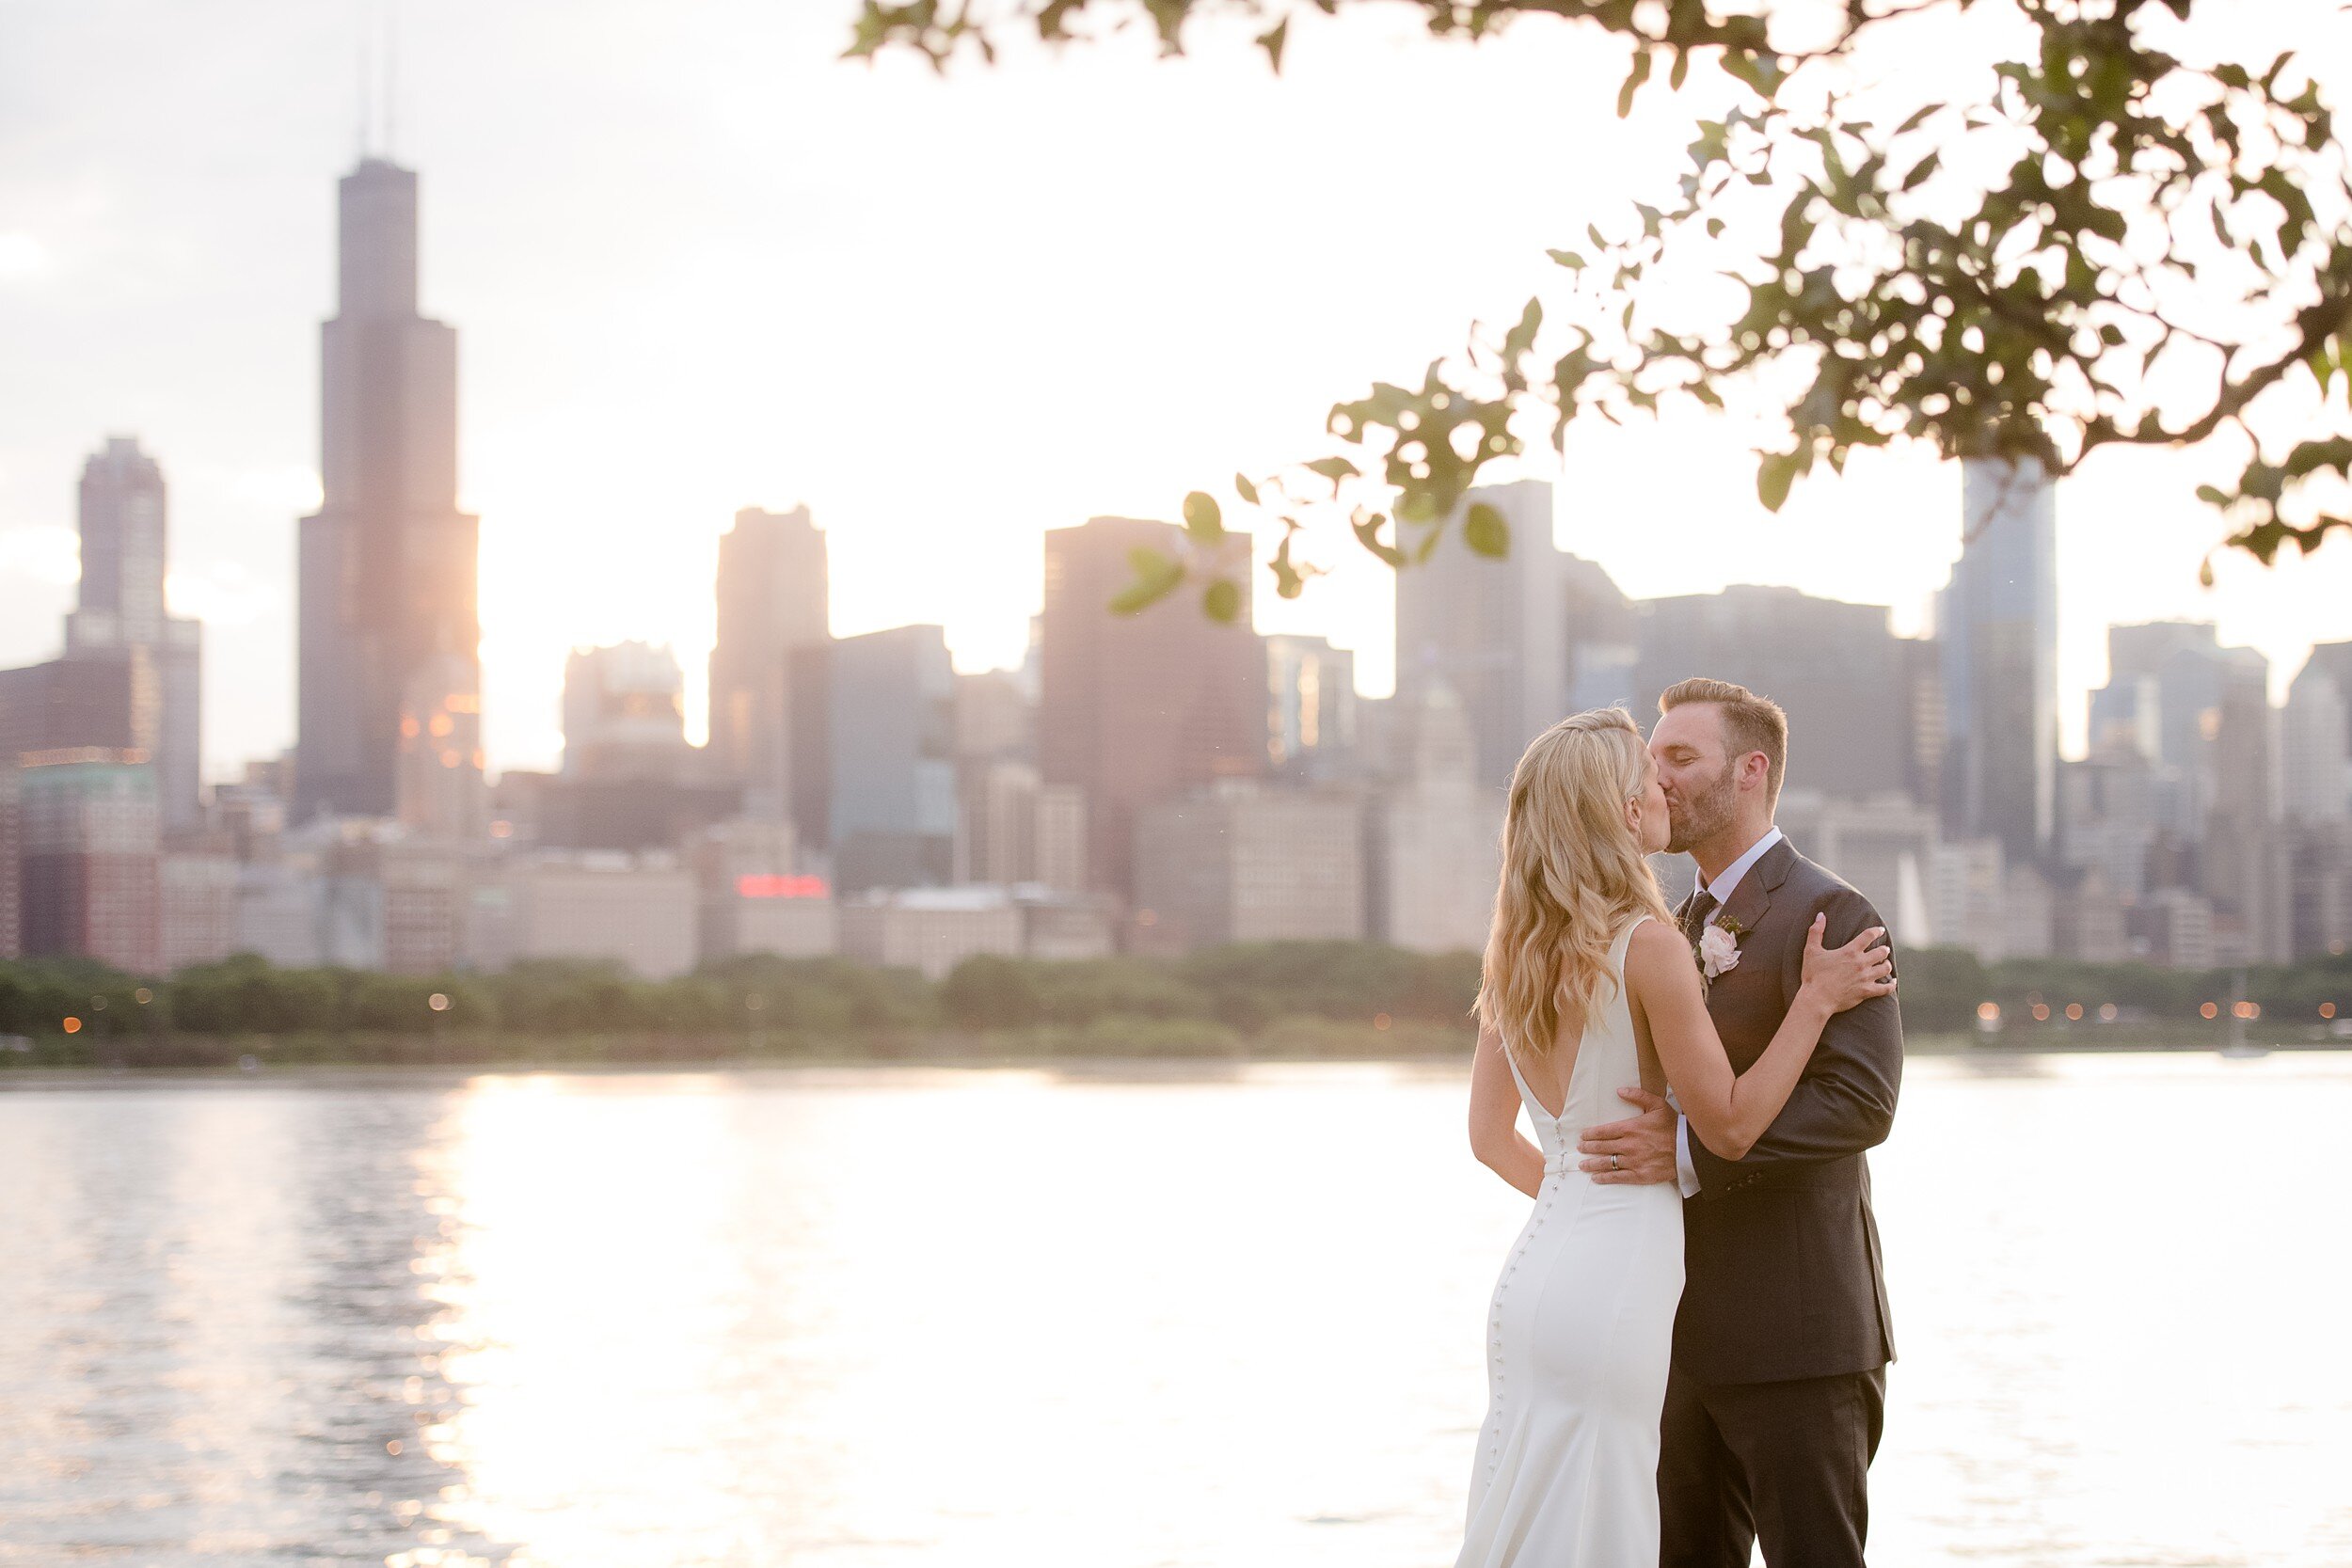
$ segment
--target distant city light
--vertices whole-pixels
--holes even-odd
[[[2330,1001],[2320,1004],[2318,1010],[2321,1019],[2332,1019],[2336,1016],[2337,1010],[2336,1005]]]
[[[452,1005],[452,999],[445,993],[436,991],[428,996],[428,1006],[433,1011],[439,1012],[448,1010]]]
[[[1386,1030],[1390,1028],[1392,1022],[1391,1016],[1386,1012],[1381,1012],[1375,1015],[1373,1022],[1375,1030]]]
[[[2001,1017],[2001,1008],[1997,1003],[1988,1000],[1979,1004],[1976,1010],[1976,1016],[1981,1023],[1988,1024],[1997,1023]]]
[[[2052,1017],[2052,1009],[2045,1004],[2036,1002],[2031,1008],[2031,1015],[2036,1022],[2046,1022]]]
[[[83,1022],[80,1018],[72,1016],[67,1016],[63,1021],[62,1026],[65,1033],[72,1035],[79,1032],[83,1026]]]
[[[2119,1015],[2119,1009],[2116,1004],[2107,1003],[2102,1005],[2099,1009],[2098,1016],[2102,1022],[2115,1022]]]
[[[2200,1010],[2201,1016],[2207,1020],[2216,1019],[2218,1015],[2218,1007],[2217,1004],[2208,1002],[2201,1005]]]
[[[150,988],[140,987],[135,989],[133,994],[135,1002],[141,1005],[146,1005],[152,1002],[153,994]]]
[[[2064,1009],[2066,1018],[2071,1022],[2080,1022],[2084,1016],[2085,1010],[2082,1005],[2078,1003],[2069,1003]]]
[[[737,879],[737,895],[746,898],[821,898],[829,895],[829,885],[824,878],[812,875],[744,874]]]

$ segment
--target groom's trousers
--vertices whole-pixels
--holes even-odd
[[[1767,1568],[1863,1568],[1867,1522],[1867,1473],[1882,1434],[1885,1370],[1775,1383],[1706,1386],[1671,1370],[1662,1416],[1661,1468],[1661,1568],[1750,1568],[1752,1544],[1760,1544]]]

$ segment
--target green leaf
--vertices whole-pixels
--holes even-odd
[[[1283,53],[1287,39],[1288,16],[1269,31],[1258,37],[1255,41],[1267,52],[1272,69],[1278,75],[1280,71]]]
[[[1488,503],[1479,502],[1470,506],[1464,528],[1464,540],[1469,548],[1478,555],[1499,559],[1508,556],[1510,546],[1510,532],[1508,523],[1500,511]]]
[[[1547,254],[1556,264],[1573,271],[1582,271],[1587,264],[1584,259],[1578,253],[1561,249],[1548,249]]]
[[[1230,579],[1219,579],[1210,583],[1203,592],[1202,606],[1207,616],[1219,623],[1230,625],[1236,621],[1240,612],[1241,597],[1239,586]]]
[[[1351,520],[1351,528],[1359,541],[1367,549],[1391,567],[1400,567],[1406,563],[1403,552],[1379,539],[1379,532],[1388,520],[1380,514],[1361,515]]]
[[[1335,492],[1343,479],[1359,477],[1359,471],[1353,464],[1343,458],[1327,457],[1315,460],[1305,465],[1308,470],[1330,481]]]
[[[1503,350],[1505,359],[1515,363],[1531,350],[1542,321],[1542,309],[1539,300],[1532,298],[1527,302],[1519,324],[1506,335]]]
[[[1184,572],[1181,563],[1164,553],[1147,546],[1138,546],[1128,553],[1134,580],[1110,600],[1108,608],[1118,615],[1134,615],[1168,595],[1183,581]]]
[[[1797,455],[1793,453],[1763,453],[1759,460],[1757,483],[1759,500],[1768,511],[1776,513],[1787,499],[1797,470]]]
[[[1629,117],[1638,89],[1648,78],[1653,68],[1653,56],[1645,49],[1636,55],[1617,99],[1616,113],[1621,119]]]
[[[1905,177],[1899,188],[1903,192],[1909,192],[1931,177],[1940,166],[1940,151],[1931,150],[1913,167]]]
[[[1234,477],[1234,487],[1237,494],[1247,504],[1253,506],[1261,504],[1258,489],[1254,483],[1245,476],[1237,472]]]
[[[1927,103],[1916,110],[1899,125],[1895,135],[1900,136],[1917,129],[1930,117],[1944,107],[1943,103]]]
[[[1225,535],[1220,510],[1216,499],[1204,492],[1195,491],[1187,494],[1183,502],[1183,514],[1185,529],[1195,540],[1205,545],[1213,545],[1222,540]]]

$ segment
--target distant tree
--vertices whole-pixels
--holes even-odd
[[[1031,966],[1020,959],[994,955],[977,955],[959,963],[941,985],[940,1003],[949,1018],[967,1028],[1016,1027],[1038,1022],[1041,1008]]]
[[[193,966],[180,972],[170,983],[168,994],[171,1020],[181,1029],[202,1034],[287,1034],[335,1029],[343,1019],[342,982],[328,971],[277,969],[258,955],[243,954],[215,964]]]
[[[1425,557],[1486,465],[1521,452],[1524,434],[1546,425],[1556,448],[1579,418],[1620,420],[1678,400],[1718,408],[1734,383],[1784,416],[1784,439],[1757,453],[1758,498],[1776,511],[1798,478],[1867,449],[1922,441],[1946,457],[2005,456],[2063,475],[2102,447],[2185,447],[2234,428],[2252,447],[2233,484],[2198,492],[2219,514],[2225,543],[2269,563],[2289,541],[2307,551],[2352,521],[2346,365],[2352,310],[2352,183],[2317,82],[2298,58],[2233,59],[2231,0],[2007,0],[2021,45],[1963,101],[1917,103],[1894,124],[1879,122],[1886,93],[1855,71],[1857,56],[1960,11],[1994,12],[1994,0],[1406,0],[1436,35],[1485,39],[1531,15],[1587,25],[1597,46],[1630,51],[1618,113],[1657,82],[1680,89],[1696,71],[1723,77],[1724,116],[1698,119],[1677,186],[1551,251],[1563,284],[1498,336],[1476,328],[1466,354],[1331,408],[1339,451],[1232,487],[1240,502],[1279,520],[1276,588],[1292,598],[1312,572],[1292,547],[1316,509],[1346,505],[1355,539],[1393,567]],[[1184,54],[1206,21],[1242,20],[1279,73],[1294,21],[1369,0],[866,0],[849,54],[910,48],[944,69],[1022,34],[1057,44],[1149,25],[1167,55]],[[1230,619],[1237,604],[1206,550],[1143,559],[1119,608],[1138,608],[1202,576],[1207,612]],[[1505,519],[1473,505],[1463,527],[1472,550],[1507,552]],[[1205,545],[1224,532],[1220,504],[1199,491],[1184,501],[1185,525]],[[2294,410],[2301,440],[2264,442],[2248,422],[2258,410]],[[1418,189],[1397,198],[1421,214],[1433,198]],[[1334,157],[1359,156],[1355,140],[1337,137]]]

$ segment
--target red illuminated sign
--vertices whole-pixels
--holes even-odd
[[[747,874],[739,877],[737,886],[739,896],[746,898],[821,898],[829,895],[829,886],[824,878],[809,875]]]

